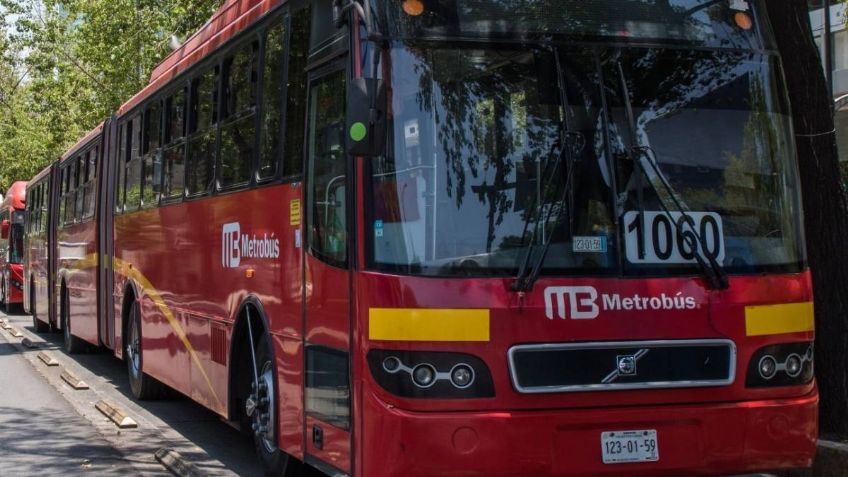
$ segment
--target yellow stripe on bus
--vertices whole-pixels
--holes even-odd
[[[745,308],[746,331],[747,336],[758,336],[807,332],[814,330],[814,310],[812,302],[756,306],[749,306]]]
[[[372,308],[369,312],[369,336],[370,340],[387,341],[426,341],[449,342],[488,342],[490,338],[490,311],[486,309],[416,309],[394,308]]]

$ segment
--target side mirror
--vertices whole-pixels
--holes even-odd
[[[386,140],[386,113],[387,97],[385,83],[381,80],[359,78],[351,81],[348,87],[347,97],[346,146],[348,154],[355,156],[373,157],[383,154]]]
[[[2,239],[6,240],[9,236],[10,223],[8,219],[4,219],[1,224],[0,222],[0,227],[1,227],[0,231],[2,231]]]

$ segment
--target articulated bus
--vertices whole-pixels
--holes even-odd
[[[26,297],[37,329],[62,329],[69,352],[100,345],[125,361],[134,396],[153,399],[169,386],[253,434],[257,452],[268,475],[283,475],[305,463],[329,475],[414,476],[717,475],[808,467],[815,453],[818,395],[814,379],[812,286],[806,262],[797,167],[787,92],[764,1],[366,0],[228,0],[206,25],[154,69],[149,85],[30,183]]]
[[[0,203],[0,257],[0,303],[8,311],[11,307],[21,305],[23,301],[22,291],[23,287],[23,269],[25,209],[25,198],[27,182],[18,180],[11,185]]]

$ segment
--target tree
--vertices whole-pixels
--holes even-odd
[[[168,54],[171,34],[183,39],[201,27],[223,0],[0,0],[0,31],[0,61],[0,154],[0,189],[5,189],[13,180],[26,180],[62,154],[83,135],[117,110],[121,103],[143,88],[153,67]],[[15,24],[4,24],[3,20],[13,15],[16,19]]]
[[[808,254],[814,285],[817,335],[816,346],[816,373],[821,392],[820,423],[822,434],[842,439],[848,438],[848,369],[846,363],[848,352],[848,292],[844,288],[848,280],[848,247],[844,244],[848,233],[848,195],[841,182],[832,109],[832,100],[829,96],[823,71],[808,19],[807,0],[784,0],[768,2],[768,13],[778,41],[778,47],[783,59],[786,79],[792,106],[803,197]]]

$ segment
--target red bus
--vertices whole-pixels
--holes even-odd
[[[815,450],[818,394],[813,375],[812,287],[806,259],[791,119],[782,70],[763,1],[672,0],[664,2],[409,0],[366,2],[230,0],[207,23],[155,69],[148,86],[32,183],[43,188],[27,204],[45,227],[30,233],[28,279],[37,324],[64,328],[67,349],[104,345],[126,362],[132,391],[140,399],[155,398],[167,385],[254,434],[257,452],[269,475],[279,475],[305,463],[330,475],[380,476],[517,475],[718,475],[811,466]]]
[[[12,307],[22,304],[23,273],[22,273],[25,214],[25,198],[27,182],[23,181],[17,181],[10,186],[5,196],[0,203],[0,226],[2,230],[0,236],[0,302],[7,311]]]

